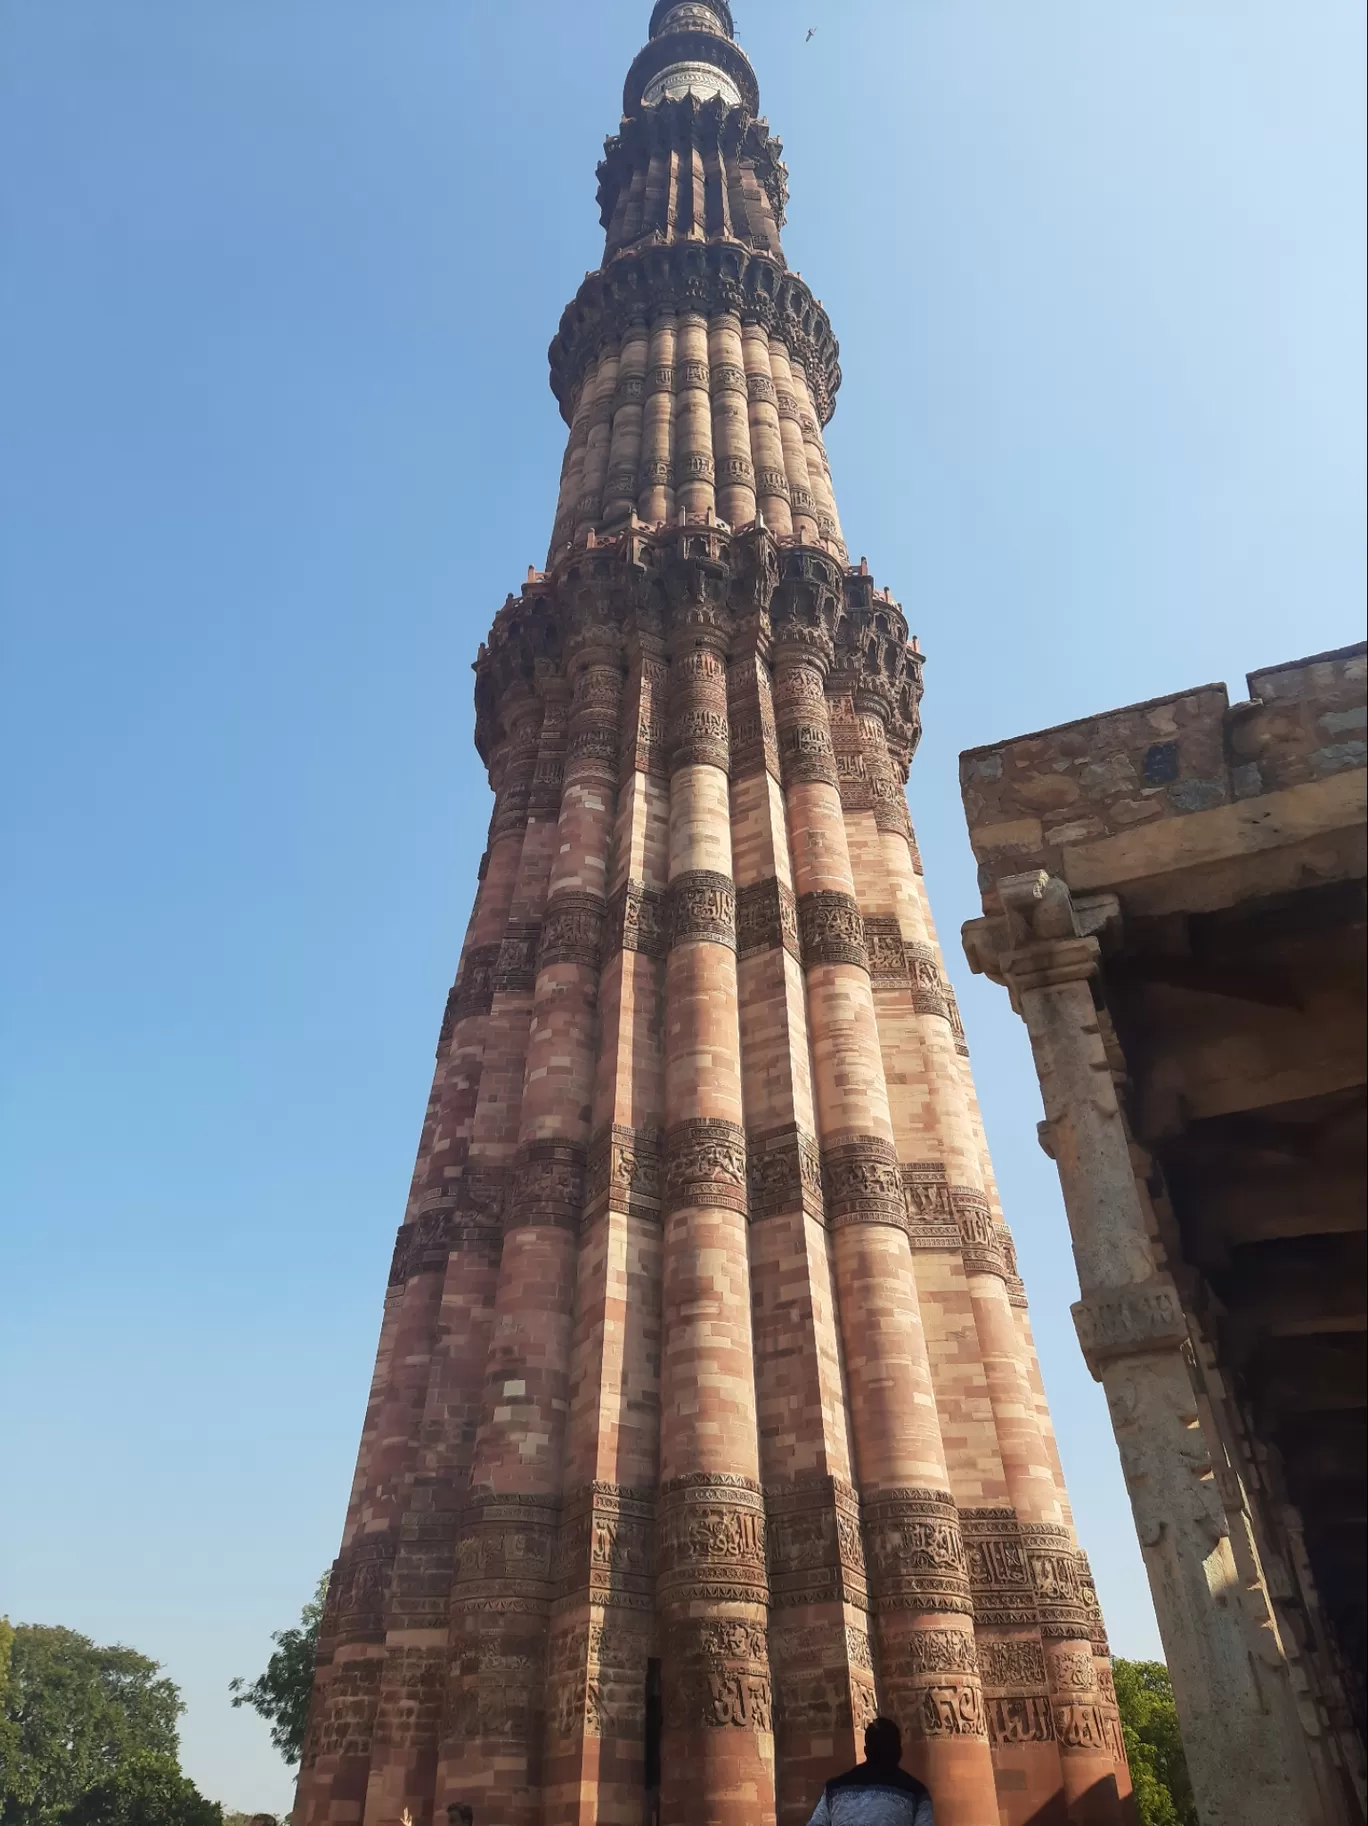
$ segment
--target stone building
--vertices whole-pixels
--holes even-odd
[[[598,173],[605,260],[580,288],[551,347],[551,383],[570,430],[548,560],[498,612],[476,667],[477,744],[496,796],[478,894],[445,1018],[409,1206],[399,1232],[350,1507],[325,1611],[296,1826],[430,1824],[463,1802],[480,1826],[761,1826],[805,1822],[824,1781],[857,1758],[860,1729],[881,1708],[901,1722],[911,1763],[934,1787],[941,1826],[1115,1825],[1130,1793],[1101,1617],[1070,1517],[1011,1240],[999,1210],[960,1025],[931,920],[903,787],[917,741],[922,659],[900,607],[845,550],[822,436],[841,377],[828,317],[780,249],[788,179],[725,0],[659,0]]]
[[[964,754],[963,794],[983,892],[984,917],[964,929],[971,964],[1006,986],[1028,1029],[1044,1098],[1043,1146],[1059,1165],[1082,1291],[1074,1316],[1087,1362],[1106,1390],[1205,1822],[1361,1822],[1364,1816],[1365,1364],[1365,646],[1251,674],[1250,701],[1230,706],[1223,686],[1207,686]]]

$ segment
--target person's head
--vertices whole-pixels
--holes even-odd
[[[866,1761],[878,1767],[895,1768],[900,1764],[902,1753],[902,1742],[899,1727],[893,1720],[881,1716],[875,1718],[866,1728],[864,1736],[864,1746]]]
[[[453,1803],[447,1807],[447,1818],[450,1826],[473,1826],[473,1807],[464,1803]]]

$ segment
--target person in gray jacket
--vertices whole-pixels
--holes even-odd
[[[924,1785],[901,1768],[902,1743],[899,1728],[892,1719],[878,1717],[866,1728],[864,1740],[865,1762],[827,1783],[808,1826],[934,1826],[932,1799]]]

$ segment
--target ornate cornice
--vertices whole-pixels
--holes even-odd
[[[680,100],[666,101],[623,120],[619,132],[605,140],[604,157],[597,169],[600,218],[605,231],[611,231],[613,214],[622,192],[655,151],[678,152],[695,148],[717,152],[721,157],[753,173],[769,200],[777,229],[784,225],[788,195],[788,172],[782,158],[782,141],[771,136],[767,121],[738,108],[728,108],[719,96],[702,102],[692,95]]]

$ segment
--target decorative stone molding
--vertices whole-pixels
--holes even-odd
[[[830,1223],[835,1230],[853,1224],[882,1224],[906,1230],[907,1218],[902,1173],[894,1145],[880,1137],[870,1136],[827,1147],[822,1152],[825,1203]]]
[[[769,878],[739,890],[737,897],[737,931],[739,955],[744,958],[769,950],[784,949],[797,959],[802,959],[797,904],[791,890],[774,877]]]
[[[737,947],[736,888],[730,877],[714,871],[694,870],[681,873],[670,883],[667,896],[667,918],[671,946],[699,940],[722,945],[734,951]]]
[[[850,964],[868,970],[869,960],[863,919],[853,896],[834,891],[822,891],[802,895],[797,902],[802,956],[805,968],[831,964]]]
[[[753,1223],[800,1210],[819,1221],[824,1221],[822,1157],[816,1138],[802,1131],[797,1124],[788,1124],[772,1129],[746,1133],[749,1217]]]
[[[858,1496],[852,1486],[840,1479],[811,1474],[786,1483],[766,1486],[770,1603],[775,1609],[816,1603],[841,1602],[867,1608],[868,1594]],[[869,1667],[867,1637],[863,1642],[864,1666]]]
[[[542,924],[538,970],[565,963],[581,964],[596,972],[601,968],[606,921],[606,904],[595,895],[578,892],[560,892],[547,903]]]
[[[1047,1678],[1043,1649],[1038,1641],[1027,1637],[1006,1637],[987,1635],[979,1642],[979,1664],[985,1691],[995,1694],[1019,1691],[1033,1695],[1045,1693]],[[979,1613],[976,1585],[975,1590],[975,1616],[978,1623],[986,1621]]]
[[[663,1175],[662,1137],[659,1130],[615,1125],[595,1138],[589,1149],[586,1173],[586,1220],[595,1220],[611,1209],[656,1223],[660,1219]]]
[[[863,921],[871,975],[875,988],[896,986],[905,988],[908,983],[907,957],[899,923],[895,917],[865,915]]]
[[[1166,1278],[1156,1278],[1152,1283],[1123,1289],[1111,1295],[1095,1293],[1071,1307],[1083,1355],[1094,1377],[1100,1382],[1104,1366],[1119,1359],[1181,1348],[1188,1341],[1188,1324],[1177,1289]]]
[[[719,1118],[693,1118],[673,1125],[665,1135],[665,1187],[664,1208],[667,1213],[686,1208],[726,1209],[745,1214],[747,1207],[747,1172],[745,1132],[741,1127]]]
[[[458,1022],[475,1016],[486,1015],[491,1011],[495,977],[502,949],[501,943],[471,948],[464,956],[456,981],[449,994],[438,1050],[444,1048]]]
[[[510,923],[506,930],[492,978],[492,989],[494,995],[529,995],[535,988],[537,961],[541,936],[541,923],[537,921]]]
[[[598,1481],[566,1499],[561,1521],[553,1576],[560,1600],[581,1597],[594,1604],[647,1614],[653,1611],[656,1567],[655,1494]]]
[[[1076,1554],[1066,1530],[1043,1524],[1020,1524],[1020,1532],[1031,1576],[1042,1637],[1047,1640],[1088,1641],[1089,1625]]]
[[[462,1512],[457,1544],[454,1601],[459,1608],[472,1613],[543,1614],[550,1596],[560,1505],[553,1499],[483,1492],[472,1495]]]
[[[916,1162],[903,1165],[901,1169],[910,1240],[914,1249],[959,1249],[962,1239],[952,1194],[944,1165],[939,1162]]]
[[[725,1617],[705,1621],[679,1620],[672,1625],[679,1647],[671,1663],[671,1682],[665,1703],[682,1727],[736,1728],[765,1733],[773,1731],[773,1694],[764,1624]]]
[[[1014,1628],[1034,1626],[1038,1621],[1036,1595],[1020,1525],[1012,1508],[999,1507],[962,1510],[960,1517],[976,1619],[987,1627]],[[1030,1644],[1038,1658],[1041,1654],[1037,1644]]]
[[[931,944],[907,942],[904,947],[913,990],[914,1005],[918,1013],[937,1016],[949,1020],[948,994],[936,948]]]
[[[336,1644],[384,1641],[387,1607],[398,1543],[397,1534],[389,1531],[358,1534],[344,1546],[335,1565],[333,1577],[337,1584],[336,1596],[330,1607],[330,1621]]]
[[[700,1603],[766,1604],[767,1600],[765,1501],[758,1483],[735,1475],[695,1473],[668,1482],[660,1487],[659,1590],[661,1605],[667,1608]]]
[[[408,1280],[422,1273],[444,1273],[451,1253],[458,1248],[497,1248],[502,1239],[502,1213],[503,1191],[497,1175],[490,1176],[494,1183],[484,1187],[468,1173],[451,1208],[421,1211],[414,1220],[400,1226],[396,1239],[388,1283],[391,1288],[404,1286]],[[485,1203],[474,1202],[483,1191]]]
[[[606,936],[607,952],[610,957],[620,951],[636,952],[661,961],[668,954],[668,929],[665,913],[665,894],[632,878],[608,902]]]
[[[539,1140],[521,1145],[515,1158],[511,1184],[505,1207],[505,1227],[509,1229],[549,1225],[578,1232],[584,1208],[586,1149],[579,1144],[557,1140]]]
[[[871,1597],[874,1610],[972,1613],[967,1560],[956,1505],[947,1492],[914,1488],[885,1492],[864,1501],[864,1524]]]
[[[1053,1711],[1048,1697],[1042,1694],[993,1696],[985,1698],[985,1711],[990,1743],[996,1748],[1038,1743],[1051,1743],[1057,1740]]]

